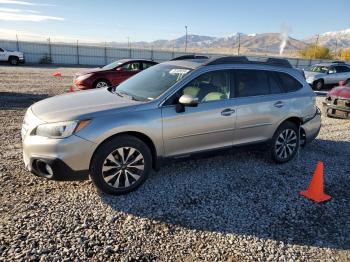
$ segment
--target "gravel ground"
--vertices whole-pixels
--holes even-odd
[[[349,154],[350,150],[350,121],[323,117],[323,124],[319,138],[300,152],[300,158],[283,165],[272,164],[262,152],[234,152],[209,158],[178,162],[164,167],[158,172],[153,172],[144,185],[136,191],[124,196],[113,197],[97,193],[90,181],[66,182],[49,181],[33,176],[23,168],[21,151],[20,128],[25,109],[35,101],[67,91],[77,68],[0,67],[0,209],[0,261],[78,261],[83,260],[104,261],[108,260],[123,261],[350,261],[350,176]],[[327,203],[316,204],[299,196],[298,192],[306,188],[318,159],[325,162],[325,190],[334,198]],[[54,71],[60,71],[63,76],[57,79],[51,76]],[[323,98],[319,97],[317,101],[320,105]]]

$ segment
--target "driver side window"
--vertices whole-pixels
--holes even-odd
[[[214,71],[212,72],[205,73],[193,80],[178,91],[175,96],[176,96],[173,102],[177,103],[178,99],[183,95],[190,95],[195,98],[198,98],[199,103],[228,99],[230,96],[230,86],[229,75],[228,71]]]
[[[131,63],[127,63],[123,65],[122,64],[123,71],[139,71],[140,69],[140,63],[138,62],[129,62]]]

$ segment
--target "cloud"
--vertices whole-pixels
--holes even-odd
[[[39,11],[33,10],[24,9],[10,8],[0,7],[0,20],[7,21],[22,21],[39,22],[47,20],[52,20],[61,21],[65,20],[64,18],[60,17],[45,15],[41,15]],[[0,0],[0,3],[5,1],[10,2],[14,2],[12,1],[4,0]]]
[[[25,5],[32,6],[36,4],[33,3],[24,1],[10,0],[0,0],[0,4],[12,4]]]
[[[61,21],[65,20],[64,18],[60,17],[51,16],[31,14],[20,13],[12,12],[8,12],[0,11],[0,20],[7,21],[24,21],[39,22],[47,20],[52,20]]]
[[[11,29],[5,28],[0,28],[0,39],[16,40],[16,35],[17,35],[20,41],[25,41],[46,42],[50,36],[51,42],[54,42],[76,43],[77,40],[82,43],[96,43],[101,42],[105,43],[103,39],[96,38],[94,37],[93,39],[80,36],[64,35],[59,35],[55,34],[53,35],[45,34],[41,34],[33,32],[28,31]]]
[[[53,4],[42,4],[34,3],[26,1],[10,0],[0,0],[0,4],[9,4],[18,5],[35,6],[57,6]]]

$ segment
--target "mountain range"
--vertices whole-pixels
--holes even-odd
[[[326,46],[332,50],[350,47],[350,29],[345,29],[347,30],[328,32],[303,39],[297,39],[278,33],[268,33],[252,34],[236,33],[232,35],[224,37],[217,37],[191,34],[187,36],[187,50],[195,52],[201,51],[206,52],[228,52],[226,53],[238,52],[239,48],[241,52],[260,53],[290,53],[297,52],[305,47],[309,44],[318,42],[318,44]],[[132,48],[146,48],[146,49],[184,51],[186,43],[186,36],[182,36],[172,40],[158,40],[150,42],[140,41],[142,42],[133,42],[130,44]],[[127,47],[127,43],[112,42],[108,45],[119,47]]]

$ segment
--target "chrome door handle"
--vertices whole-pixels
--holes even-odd
[[[223,116],[229,116],[233,114],[234,112],[235,114],[235,110],[231,108],[228,108],[224,110],[221,112],[222,117]]]
[[[277,101],[274,105],[275,107],[280,108],[284,106],[284,103],[281,101]]]

